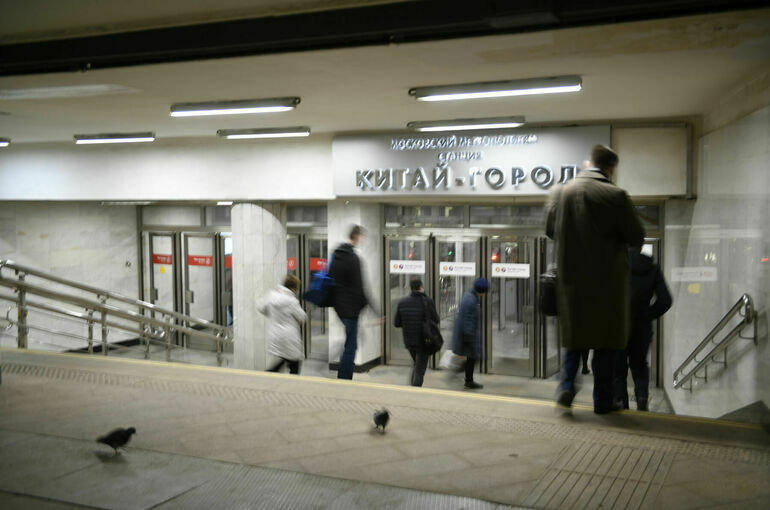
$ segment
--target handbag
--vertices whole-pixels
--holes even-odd
[[[557,273],[556,268],[553,268],[540,275],[540,298],[539,303],[541,312],[547,316],[557,316]]]
[[[439,364],[439,368],[457,372],[464,370],[466,361],[466,357],[457,355],[453,352],[447,348],[442,354],[440,358]]]
[[[422,297],[424,308],[424,317],[422,327],[423,339],[425,347],[428,353],[432,355],[440,350],[444,342],[438,323],[432,320],[429,311],[429,305],[425,296]]]
[[[304,294],[304,299],[314,304],[318,307],[328,307],[332,305],[332,296],[336,281],[328,274],[328,270],[331,266],[333,259],[333,254],[325,271],[318,271],[313,274],[309,288]]]

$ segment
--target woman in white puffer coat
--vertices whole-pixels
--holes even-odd
[[[304,359],[304,353],[300,327],[306,320],[306,314],[300,305],[296,294],[300,286],[299,278],[288,274],[283,285],[272,291],[268,295],[257,307],[258,311],[267,316],[270,320],[267,337],[268,341],[268,352],[281,360],[269,371],[278,372],[286,362],[291,374],[299,374],[301,360]]]

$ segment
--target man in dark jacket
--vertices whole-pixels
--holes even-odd
[[[652,321],[662,316],[672,306],[672,299],[659,266],[653,262],[652,258],[635,250],[630,250],[631,277],[630,282],[631,330],[625,354],[619,358],[616,374],[615,399],[621,401],[624,409],[629,409],[628,395],[626,382],[629,365],[631,370],[638,411],[648,411],[649,368],[647,360],[652,334]],[[651,304],[654,295],[655,301]]]
[[[362,309],[368,305],[374,310],[373,306],[367,296],[364,287],[360,260],[354,249],[359,243],[363,232],[362,227],[356,225],[351,228],[349,238],[350,242],[341,244],[335,251],[327,274],[335,280],[335,285],[332,295],[332,305],[345,328],[345,340],[344,349],[339,362],[338,379],[352,379],[354,370],[357,345],[358,319]]]
[[[480,298],[488,291],[489,283],[485,278],[478,278],[474,283],[474,287],[463,294],[454,325],[452,343],[452,350],[455,354],[466,357],[465,372],[465,389],[480,389],[484,386],[473,381],[473,373],[476,362],[481,356]]]
[[[592,361],[594,377],[594,411],[599,415],[613,410],[613,372],[617,356],[626,346],[629,327],[629,311],[628,246],[641,246],[645,232],[626,192],[614,185],[611,180],[618,162],[617,154],[606,146],[598,145],[592,149],[591,159],[594,168],[584,171],[566,185],[558,186],[552,191],[547,208],[546,234],[557,242],[557,307],[562,344],[566,349],[562,379],[558,392],[557,403],[569,407],[576,393],[574,382],[578,368],[581,349],[595,349]]]
[[[422,386],[430,354],[425,345],[423,333],[423,327],[427,306],[427,314],[434,322],[439,323],[440,319],[436,310],[434,301],[424,293],[422,281],[414,278],[410,283],[411,294],[399,301],[394,319],[394,326],[403,328],[403,341],[413,360],[413,364],[411,376],[411,386]]]

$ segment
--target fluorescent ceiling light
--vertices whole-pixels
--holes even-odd
[[[217,206],[231,206],[233,203],[233,201],[218,201],[217,204]]]
[[[153,142],[155,139],[155,134],[151,132],[142,132],[140,133],[113,133],[86,135],[74,135],[75,143],[78,144],[101,144],[124,143],[130,143]]]
[[[507,129],[519,127],[524,124],[525,118],[517,115],[516,117],[503,117],[472,119],[460,119],[436,121],[416,121],[407,123],[407,127],[416,131],[425,132],[448,131],[473,130],[496,129]]]
[[[201,116],[247,114],[281,112],[293,110],[300,101],[300,97],[286,97],[282,98],[277,98],[253,100],[221,101],[198,103],[181,103],[172,105],[170,111],[171,117],[182,117]]]
[[[300,126],[298,127],[275,128],[257,129],[223,129],[217,131],[217,135],[229,139],[245,139],[268,138],[303,137],[310,136],[310,127]]]
[[[9,138],[0,138],[0,147],[7,147],[10,145],[11,139]]]
[[[419,87],[408,90],[409,94],[421,101],[441,101],[531,95],[581,91],[582,83],[580,76],[563,76],[561,77],[538,78],[518,80],[474,83],[454,85]]]
[[[0,100],[23,100],[84,97],[128,93],[134,93],[141,92],[141,90],[120,85],[108,84],[94,84],[90,85],[81,85],[67,86],[45,87],[22,88],[14,89],[0,89]]]

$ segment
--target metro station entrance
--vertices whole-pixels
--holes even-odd
[[[548,377],[559,370],[559,351],[554,319],[541,317],[537,308],[538,276],[547,263],[546,239],[532,235],[487,233],[482,231],[473,234],[461,231],[456,233],[426,233],[419,235],[389,234],[385,235],[386,255],[386,315],[392,318],[399,300],[410,294],[409,282],[414,278],[421,278],[426,292],[434,299],[441,320],[440,326],[445,342],[444,349],[450,349],[455,319],[463,294],[472,287],[475,278],[484,277],[490,281],[490,291],[481,299],[482,335],[482,350],[481,371],[489,373],[538,377]],[[411,357],[403,345],[402,329],[393,327],[391,318],[386,329],[385,362],[391,364],[411,364]]]

